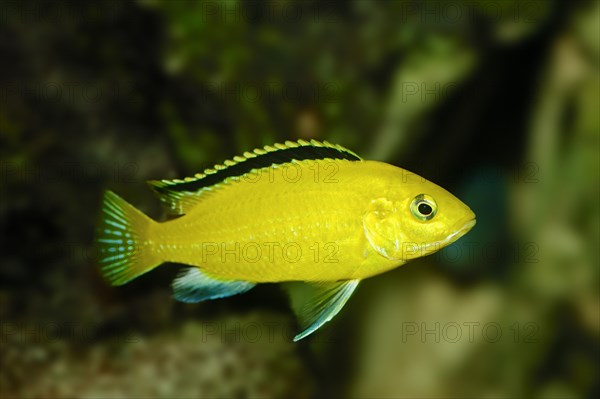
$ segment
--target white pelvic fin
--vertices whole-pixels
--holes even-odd
[[[174,281],[172,285],[174,293],[174,298],[182,302],[193,303],[209,300],[227,297],[246,292],[257,284],[239,280],[222,280],[209,276],[204,273],[197,267],[186,268]]]

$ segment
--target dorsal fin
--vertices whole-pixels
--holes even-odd
[[[288,163],[294,161],[332,159],[343,159],[353,161],[360,161],[361,159],[357,154],[339,145],[335,145],[327,142],[320,142],[313,139],[309,142],[304,140],[298,140],[297,142],[287,141],[283,144],[279,143],[249,152],[245,152],[242,156],[237,156],[201,173],[182,179],[151,181],[147,182],[171,210],[178,214],[188,213],[199,199],[198,194],[230,178],[242,176],[252,171],[275,165]]]

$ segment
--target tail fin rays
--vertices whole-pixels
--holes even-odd
[[[104,196],[101,220],[96,240],[99,251],[99,261],[101,265],[101,271],[105,278],[114,285],[122,285],[158,266],[162,261],[153,257],[149,251],[142,247],[144,242],[147,238],[149,229],[155,222],[111,191],[107,191]]]

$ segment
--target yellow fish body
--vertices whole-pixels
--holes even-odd
[[[195,176],[181,180],[153,181],[149,183],[172,212],[183,216],[161,223],[153,221],[112,192],[105,193],[102,221],[97,240],[101,253],[100,261],[104,276],[115,285],[123,284],[165,262],[173,262],[191,265],[173,283],[175,298],[189,303],[229,296],[247,291],[260,282],[304,282],[309,290],[299,291],[296,283],[286,285],[303,331],[294,338],[298,340],[313,332],[339,312],[362,279],[385,272],[415,258],[432,253],[460,238],[475,225],[475,215],[466,205],[442,188],[408,171],[385,163],[365,160],[343,147],[323,142],[300,140],[253,150]]]

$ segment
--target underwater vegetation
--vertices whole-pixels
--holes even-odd
[[[600,395],[600,261],[596,243],[600,242],[600,42],[600,1],[364,1],[334,2],[157,0],[76,2],[0,1],[0,258],[0,394],[1,398],[244,397],[391,397],[483,397],[586,398]],[[286,296],[276,284],[262,284],[243,295],[189,305],[173,300],[171,286],[183,265],[169,262],[121,287],[109,286],[100,271],[94,237],[105,190],[113,190],[155,221],[171,218],[157,199],[148,194],[146,181],[188,177],[254,148],[293,140],[337,143],[365,158],[402,167],[448,190],[473,210],[478,223],[466,236],[435,253],[364,281],[336,318],[299,342],[292,342],[300,328]]]

